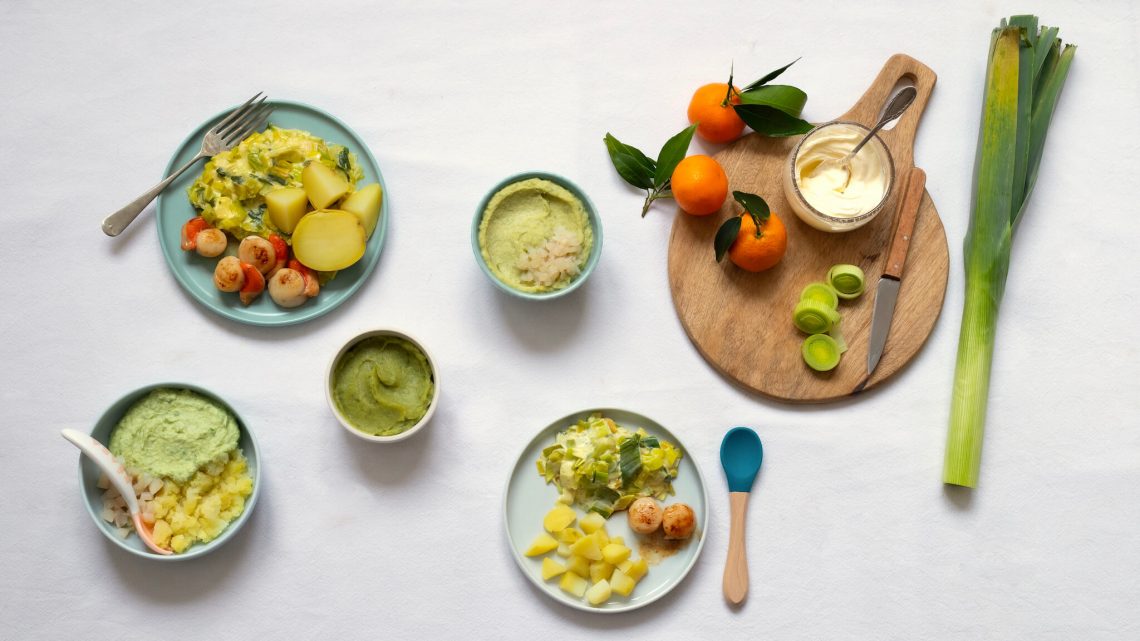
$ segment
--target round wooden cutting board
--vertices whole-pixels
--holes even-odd
[[[948,276],[949,255],[944,229],[929,193],[925,194],[918,214],[890,332],[881,360],[870,378],[865,374],[874,298],[904,186],[898,179],[885,210],[872,222],[853,232],[834,234],[818,231],[799,220],[784,198],[781,177],[788,155],[800,138],[767,138],[753,133],[740,139],[715,155],[729,177],[730,189],[755,193],[763,197],[788,228],[788,251],[779,265],[765,272],[752,273],[739,269],[726,258],[721,265],[715,262],[713,239],[721,223],[741,210],[731,197],[717,214],[699,217],[678,212],[673,225],[668,256],[668,272],[674,304],[684,329],[701,354],[719,371],[745,387],[775,399],[796,402],[824,402],[848,397],[890,378],[915,356],[933,329],[942,307]],[[804,336],[792,325],[791,314],[804,285],[824,279],[831,264],[854,263],[866,271],[867,291],[855,301],[841,301],[842,330],[849,347],[837,368],[825,374],[809,369],[800,355]],[[919,122],[937,79],[933,71],[908,55],[892,55],[863,97],[841,118],[872,126],[899,82],[913,84],[918,92],[915,101],[894,127],[878,134],[891,151],[897,176],[905,176],[913,165],[913,146]]]

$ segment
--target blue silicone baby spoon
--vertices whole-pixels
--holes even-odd
[[[722,442],[720,451],[721,461],[727,479],[730,496],[731,519],[730,538],[723,580],[723,589],[726,599],[735,604],[741,603],[747,595],[749,581],[745,545],[745,520],[749,494],[762,463],[763,451],[761,440],[751,428],[735,427],[727,432]]]

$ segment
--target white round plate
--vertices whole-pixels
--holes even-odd
[[[686,577],[703,549],[705,528],[708,521],[708,496],[700,469],[690,452],[675,435],[655,421],[635,412],[616,409],[599,408],[578,412],[559,419],[541,430],[523,450],[513,469],[504,494],[504,516],[507,535],[513,556],[525,576],[551,598],[571,607],[590,612],[611,613],[633,610],[649,604],[664,596]],[[661,559],[658,564],[652,565],[628,598],[615,594],[602,606],[592,606],[585,601],[563,591],[558,586],[558,577],[543,582],[541,570],[542,557],[526,557],[523,553],[533,540],[543,532],[542,519],[554,505],[560,493],[553,484],[547,484],[537,471],[536,464],[543,448],[553,443],[557,433],[596,412],[611,419],[621,426],[633,430],[641,428],[681,448],[683,455],[677,477],[672,483],[676,494],[665,503],[684,502],[691,506],[696,514],[697,528],[690,542],[674,554]],[[607,519],[606,530],[612,536],[622,536],[638,557],[637,537],[629,528],[625,510]]]

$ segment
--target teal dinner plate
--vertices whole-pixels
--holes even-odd
[[[181,227],[198,213],[188,200],[187,189],[201,174],[203,162],[180,177],[158,199],[156,218],[160,245],[165,259],[176,280],[194,299],[215,313],[242,323],[263,326],[282,326],[300,323],[323,315],[340,305],[358,290],[377,264],[385,238],[389,214],[389,192],[374,158],[368,148],[355,132],[338,119],[314,107],[293,101],[271,100],[275,108],[268,122],[279,127],[307,131],[331,143],[343,145],[356,155],[364,176],[358,187],[374,182],[381,184],[383,197],[380,215],[375,231],[369,239],[363,257],[354,265],[337,273],[335,278],[322,286],[318,295],[301,306],[290,309],[278,307],[265,292],[249,306],[243,306],[236,293],[223,293],[213,285],[213,273],[217,258],[206,258],[181,249]],[[184,140],[167,165],[164,176],[186,163],[198,153],[205,131],[229,113],[229,109],[210,118]],[[231,240],[229,254],[236,253],[237,243]]]

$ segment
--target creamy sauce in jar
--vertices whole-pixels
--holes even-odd
[[[810,206],[822,214],[838,218],[856,218],[874,210],[884,199],[890,186],[891,176],[890,160],[881,142],[873,138],[846,164],[841,161],[866,134],[867,130],[859,126],[845,123],[834,123],[817,129],[801,143],[794,162],[794,178],[800,193]]]

